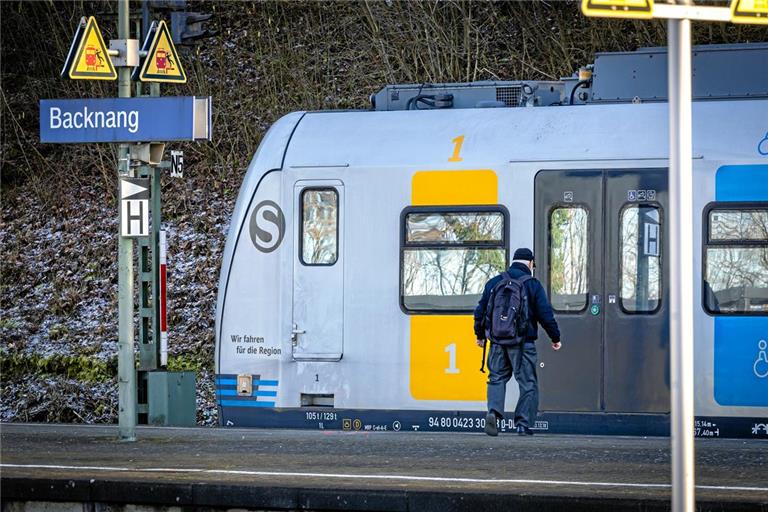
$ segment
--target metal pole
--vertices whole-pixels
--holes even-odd
[[[141,41],[143,41],[146,39],[149,28],[150,22],[150,14],[148,0],[142,0],[142,20]]]
[[[695,508],[694,479],[694,459],[693,312],[693,275],[691,268],[693,257],[692,168],[691,45],[691,23],[689,19],[669,19],[668,25],[669,134],[670,158],[669,166],[670,270],[670,297],[671,301],[670,332],[672,495],[672,511],[677,512],[693,512]]]
[[[133,316],[134,312],[133,295],[133,239],[121,237],[118,233],[118,292],[119,322],[118,384],[119,400],[119,439],[123,441],[135,441],[137,388],[136,387],[136,373],[134,357],[134,333]],[[129,21],[129,0],[118,0],[118,38],[124,40],[130,38]],[[124,143],[119,146],[118,159],[118,172],[120,176],[131,176],[129,145]],[[118,72],[118,81],[119,97],[131,97],[130,67],[119,67]]]

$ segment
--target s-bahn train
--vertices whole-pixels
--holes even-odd
[[[278,120],[265,135],[246,173],[232,217],[222,263],[216,315],[216,394],[223,426],[285,427],[361,431],[483,431],[487,374],[480,372],[482,349],[475,344],[472,313],[486,280],[506,268],[516,247],[534,250],[537,276],[549,294],[562,334],[563,348],[555,353],[543,331],[537,343],[541,404],[535,427],[539,432],[667,435],[669,431],[669,240],[667,59],[665,49],[649,48],[633,52],[597,54],[594,64],[561,81],[480,82],[457,84],[389,85],[373,96],[370,111],[293,112]],[[702,46],[694,48],[693,106],[694,258],[686,265],[695,282],[695,432],[699,437],[768,437],[768,44]],[[507,411],[515,408],[517,385],[508,384]],[[512,430],[510,414],[500,430]]]

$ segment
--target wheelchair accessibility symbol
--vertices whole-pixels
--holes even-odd
[[[757,358],[753,365],[753,371],[755,375],[759,378],[763,378],[768,377],[768,353],[765,351],[768,346],[768,341],[761,339],[758,343],[758,348],[759,350]]]
[[[764,156],[768,156],[768,133],[766,133],[764,138],[758,143],[758,152],[759,154]]]

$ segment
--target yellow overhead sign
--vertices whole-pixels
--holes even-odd
[[[77,48],[70,66],[68,74],[71,79],[116,80],[118,75],[112,62],[95,18],[92,16],[88,18],[87,23],[80,37],[79,44],[73,43]]]
[[[178,54],[172,41],[171,35],[164,21],[160,21],[157,26],[139,75],[139,79],[144,82],[186,83],[187,79],[181,64]]]
[[[651,19],[653,16],[653,0],[582,0],[581,8],[584,15],[598,17],[632,18],[637,19]]]
[[[731,21],[734,23],[759,24],[768,24],[768,0],[731,0]]]

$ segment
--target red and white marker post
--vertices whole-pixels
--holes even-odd
[[[160,366],[164,367],[167,366],[168,354],[167,310],[167,253],[166,230],[159,230],[159,262],[160,312],[160,317],[159,321],[160,329]]]

